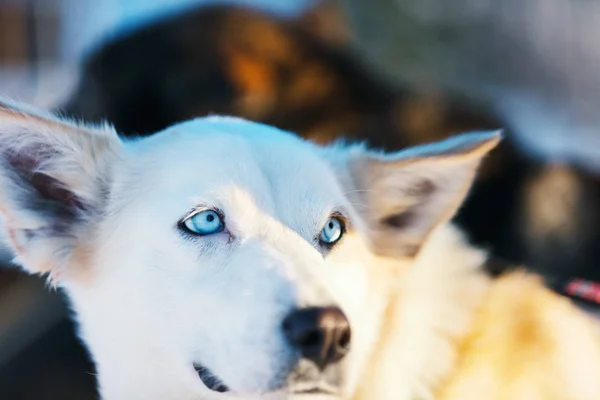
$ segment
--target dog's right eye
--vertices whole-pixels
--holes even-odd
[[[221,232],[224,228],[224,224],[220,215],[215,210],[203,210],[190,215],[181,222],[181,227],[190,233],[197,235],[209,235]]]

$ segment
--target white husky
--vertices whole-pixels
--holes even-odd
[[[30,273],[44,273],[69,295],[80,325],[80,333],[96,362],[101,395],[106,400],[271,399],[425,399],[434,396],[446,399],[599,399],[600,354],[591,323],[562,300],[548,293],[536,280],[520,275],[493,282],[482,270],[485,254],[469,247],[447,222],[465,197],[480,160],[500,140],[497,133],[475,133],[386,156],[358,146],[321,148],[273,128],[237,119],[213,117],[182,123],[144,140],[122,141],[110,127],[92,128],[65,121],[19,105],[0,103],[0,203],[5,231],[18,262]],[[535,316],[550,309],[542,320],[529,321],[532,338],[509,340],[512,320],[519,321],[518,313]],[[538,350],[531,340],[548,340]],[[522,366],[521,375],[507,372]],[[575,363],[564,366],[571,354]],[[516,331],[525,323],[514,322]],[[514,312],[504,311],[508,303]]]

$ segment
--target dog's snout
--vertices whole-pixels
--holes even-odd
[[[283,322],[283,330],[288,340],[300,353],[303,357],[316,363],[321,369],[340,360],[347,352],[350,346],[351,332],[349,321],[341,310],[337,307],[310,307],[296,310],[289,314]]]

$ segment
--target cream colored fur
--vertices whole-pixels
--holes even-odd
[[[537,277],[519,271],[497,280],[485,276],[481,268],[486,259],[485,253],[472,248],[455,228],[447,225],[437,230],[409,270],[397,284],[395,294],[390,295],[390,305],[378,333],[378,339],[362,373],[358,390],[350,397],[355,400],[378,399],[407,399],[468,400],[483,399],[498,400],[521,399],[526,400],[559,399],[568,400],[600,398],[600,339],[597,323],[573,306],[570,302],[548,291]]]

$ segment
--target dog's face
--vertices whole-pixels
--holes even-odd
[[[368,268],[375,257],[410,261],[434,227],[450,218],[464,196],[481,157],[498,142],[497,134],[475,134],[390,156],[371,153],[360,147],[321,148],[267,126],[229,118],[208,118],[183,123],[147,139],[122,143],[110,129],[92,130],[4,104],[0,109],[0,205],[7,233],[18,260],[29,272],[46,273],[69,294],[81,325],[82,336],[97,363],[102,395],[108,399],[340,398],[353,389],[385,307],[378,273]]]

